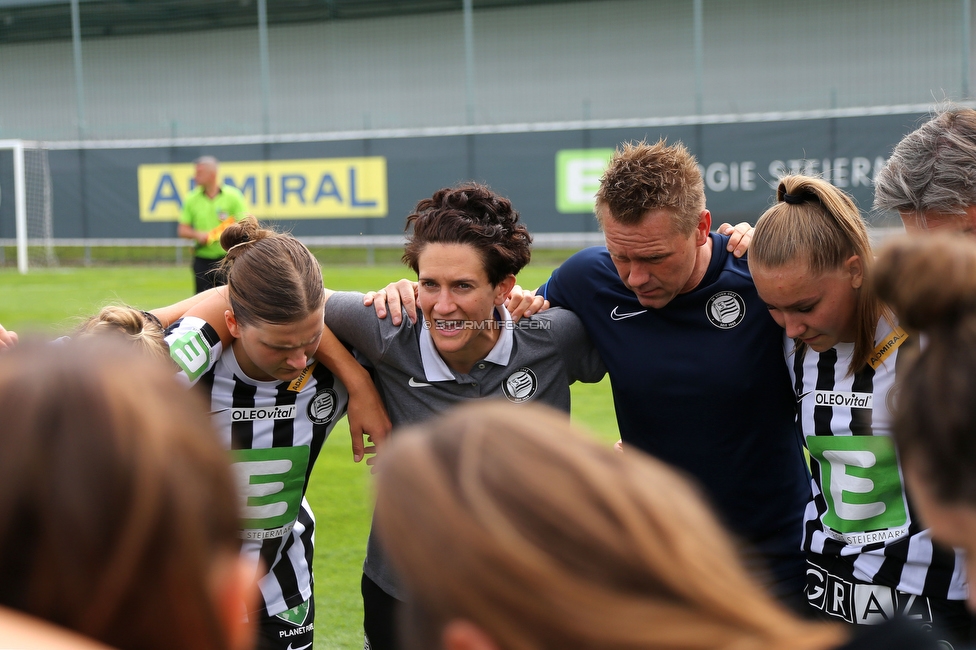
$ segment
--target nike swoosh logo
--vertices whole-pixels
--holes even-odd
[[[416,388],[421,387],[428,387],[432,385],[429,383],[420,382],[416,381],[413,377],[410,377],[408,381],[408,386]],[[299,648],[295,650],[300,650]]]
[[[301,647],[293,648],[290,642],[286,650],[306,650],[312,646],[312,644],[311,643]]]
[[[801,394],[797,396],[797,400],[798,402],[810,394],[815,392],[811,390]]]
[[[648,311],[647,309],[639,311],[626,313],[618,313],[619,305],[611,311],[610,316],[613,320],[617,321],[622,320],[645,313]]]

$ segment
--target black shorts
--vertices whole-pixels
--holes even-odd
[[[217,286],[222,286],[226,284],[226,275],[218,270],[223,258],[213,259],[202,258],[194,256],[193,261],[193,269],[195,280],[195,288],[196,294]]]
[[[966,602],[904,593],[891,587],[872,584],[856,578],[849,563],[835,557],[811,554],[807,563],[806,595],[808,603],[824,620],[843,621],[853,625],[869,625],[878,624],[896,617],[903,617],[917,622],[923,629],[931,631],[951,648],[969,646],[973,637],[973,619],[966,607]]]
[[[257,619],[257,637],[256,650],[311,650],[313,641],[314,623],[314,596],[303,603],[292,609],[273,616]]]
[[[361,586],[364,608],[364,650],[398,650],[399,646],[396,627],[396,612],[399,601],[384,591],[363,573]]]

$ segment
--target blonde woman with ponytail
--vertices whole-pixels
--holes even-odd
[[[916,649],[937,647],[936,640],[905,623],[870,629],[867,635],[851,640],[851,631],[840,625],[803,620],[769,596],[744,567],[735,545],[690,482],[664,463],[642,453],[616,453],[575,430],[564,415],[541,406],[483,402],[464,405],[439,418],[396,433],[383,454],[377,479],[376,528],[410,594],[399,619],[403,650],[817,650]]]
[[[810,453],[813,497],[806,508],[802,543],[808,559],[806,599],[820,616],[853,624],[875,624],[900,614],[919,620],[951,644],[968,643],[971,623],[965,607],[966,587],[962,559],[953,549],[935,544],[917,516],[905,490],[901,467],[891,436],[896,377],[918,348],[918,338],[901,327],[870,285],[874,261],[866,228],[853,199],[824,180],[803,176],[785,176],[778,185],[777,202],[758,221],[749,253],[749,267],[758,291],[776,322],[785,329],[784,351],[797,398],[797,428]]]

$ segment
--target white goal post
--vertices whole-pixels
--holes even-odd
[[[21,140],[0,140],[0,154],[7,150],[12,154],[13,180],[13,203],[15,219],[17,258],[18,271],[22,274],[27,274],[29,266],[52,266],[56,264],[53,247],[53,220],[51,180],[46,148],[37,142]],[[0,204],[8,197],[0,186]]]

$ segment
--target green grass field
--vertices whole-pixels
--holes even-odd
[[[353,464],[348,429],[343,421],[337,425],[317,461],[308,495],[318,521],[315,559],[316,627],[315,650],[362,648],[362,609],[359,586],[371,511],[371,484],[367,466]],[[34,333],[49,336],[68,332],[82,319],[106,304],[121,302],[145,309],[175,302],[188,296],[193,289],[189,268],[165,266],[110,266],[94,268],[67,268],[34,271],[23,277],[11,269],[0,269],[0,324],[23,335]],[[617,439],[616,424],[608,380],[598,384],[573,386],[573,419],[609,445]],[[370,290],[406,275],[405,268],[397,264],[366,266],[327,264],[323,269],[325,285],[336,290]],[[519,278],[521,286],[534,287],[546,279],[560,257],[551,253],[535,261]]]

